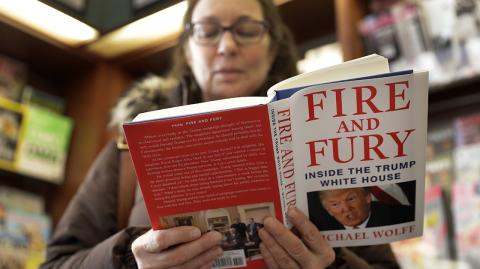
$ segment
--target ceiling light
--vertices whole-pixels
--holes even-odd
[[[111,58],[139,48],[144,48],[162,44],[166,44],[173,41],[178,37],[182,24],[182,19],[188,5],[186,1],[179,3],[148,16],[133,22],[104,36],[96,42],[88,46],[88,49],[107,58]]]
[[[10,23],[13,22],[23,26],[35,33],[39,33],[67,45],[76,46],[95,40],[99,33],[93,28],[37,0],[0,0],[0,19]],[[9,19],[9,21],[4,19]]]

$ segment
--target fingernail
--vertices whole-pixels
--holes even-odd
[[[298,209],[295,207],[290,207],[287,212],[287,215],[290,217],[294,217],[297,213],[298,215]]]
[[[190,234],[192,238],[197,238],[201,236],[201,232],[200,229],[199,229],[195,227],[193,227],[195,228],[191,230]]]
[[[265,247],[266,248],[263,242],[262,241],[259,245],[259,249],[262,251],[264,251]]]
[[[272,224],[274,220],[273,217],[269,216],[270,217],[266,217],[264,220],[264,225],[270,225]]]
[[[265,232],[265,228],[260,228],[262,229],[258,229],[260,230],[258,232],[260,236]]]
[[[223,254],[223,249],[220,247],[219,246],[216,250],[216,253],[214,253],[218,256],[222,256]]]
[[[215,232],[215,240],[219,242],[221,242],[222,238],[222,234],[219,232]]]

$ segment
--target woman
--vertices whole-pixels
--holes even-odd
[[[172,90],[168,105],[179,105],[232,97],[254,95],[264,95],[270,85],[296,74],[292,40],[271,0],[198,0],[189,2],[189,7],[185,16],[185,30],[179,41],[174,67],[168,80],[152,78],[137,85],[128,95],[121,99],[114,114],[114,122],[120,123],[140,112],[166,106],[163,92]],[[119,180],[119,152],[112,143],[101,154],[91,169],[87,178],[65,213],[48,248],[48,256],[43,268],[120,268],[124,267],[155,268],[210,268],[214,260],[222,254],[220,233],[213,231],[201,235],[198,228],[184,226],[158,231],[148,230],[149,224],[143,200],[138,192],[130,216],[127,229],[118,229],[119,215],[116,206],[124,200],[117,195]],[[266,218],[259,234],[263,242],[260,247],[269,268],[325,268],[330,265],[350,268],[396,268],[395,260],[388,246],[380,246],[351,249],[344,248],[333,251],[323,239],[313,224],[299,210],[291,209],[288,213],[290,219],[295,226],[299,236],[288,230],[274,218]]]

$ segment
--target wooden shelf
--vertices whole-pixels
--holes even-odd
[[[480,103],[480,93],[478,89],[480,86],[480,75],[473,77],[454,81],[454,82],[443,85],[430,88],[429,97],[429,117],[433,120],[441,120],[445,118],[449,118],[468,113],[478,112]]]

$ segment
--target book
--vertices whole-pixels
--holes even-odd
[[[445,122],[435,126],[430,127],[427,135],[426,170],[426,186],[441,186],[446,191],[447,197],[450,197],[451,186],[454,179],[454,162],[453,158],[454,146],[454,130],[452,122]]]
[[[21,103],[28,106],[35,106],[43,108],[58,114],[63,114],[65,111],[65,101],[63,98],[38,90],[32,86],[26,85],[23,90],[21,99]]]
[[[419,11],[416,5],[403,2],[400,2],[392,6],[391,12],[394,18],[395,22],[396,34],[397,32],[400,47],[402,52],[402,56],[409,62],[413,63],[418,60],[419,56],[427,50],[427,35],[426,37],[424,26],[419,15]]]
[[[45,202],[44,198],[40,195],[15,188],[6,186],[0,185],[0,202],[7,208],[38,214],[45,212]]]
[[[0,54],[0,96],[13,101],[18,101],[21,95],[22,89],[26,81],[27,69],[24,63],[18,61],[4,55]]]
[[[480,209],[480,180],[478,179],[474,181],[458,181],[453,183],[452,190],[452,206],[454,219],[456,253],[458,260],[463,261],[470,265],[470,268],[480,268],[480,216],[478,213]]]
[[[455,136],[455,146],[458,147],[466,146],[480,143],[480,113],[473,113],[475,114],[470,114],[458,117],[454,120]]]
[[[478,157],[480,153],[480,130],[479,126],[480,120],[480,112],[459,117],[454,120],[455,143],[454,158],[454,165],[455,177],[457,181],[473,182],[480,179],[480,160]]]
[[[390,61],[394,61],[398,59],[402,56],[401,54],[400,47],[395,27],[395,22],[393,17],[388,11],[377,15],[371,14],[361,20],[358,27],[360,32],[366,53],[378,53],[383,56],[387,57]]]
[[[17,210],[10,208],[6,208],[0,221],[0,268],[24,268],[29,269],[38,268],[45,261],[46,255],[46,248],[51,232],[51,221],[49,217],[44,214],[33,213]],[[0,211],[2,206],[0,202]]]
[[[20,173],[42,180],[58,184],[63,182],[68,151],[71,135],[73,128],[73,120],[68,117],[37,106],[25,106],[24,123],[24,130],[18,145],[18,158],[16,164],[16,170]]]
[[[289,207],[296,206],[315,222],[314,216],[326,211],[331,215],[328,221],[335,227],[319,228],[324,238],[334,247],[379,244],[421,235],[423,228],[423,213],[428,84],[427,73],[410,71],[390,73],[387,59],[376,54],[334,66],[299,75],[278,83],[269,89],[267,97],[240,97],[154,111],[140,114],[123,127],[153,230],[181,225],[194,225],[205,231],[219,227],[224,237],[225,255],[219,259],[216,268],[259,268],[264,266],[255,236],[243,235],[244,225],[247,231],[260,227],[265,216],[274,216],[290,228],[285,213]],[[362,203],[361,212],[338,215],[335,209],[346,204],[353,195],[354,201]],[[374,192],[379,198],[373,202]]]
[[[0,97],[0,169],[22,174],[38,179],[48,181],[54,183],[61,183],[64,177],[65,167],[71,135],[73,128],[73,120],[66,116],[54,112],[48,109],[35,105],[25,105]]]
[[[19,104],[10,100],[0,96],[0,169],[11,171],[15,171],[16,167],[16,161],[18,158],[18,146],[23,127],[24,115],[24,108]]]

